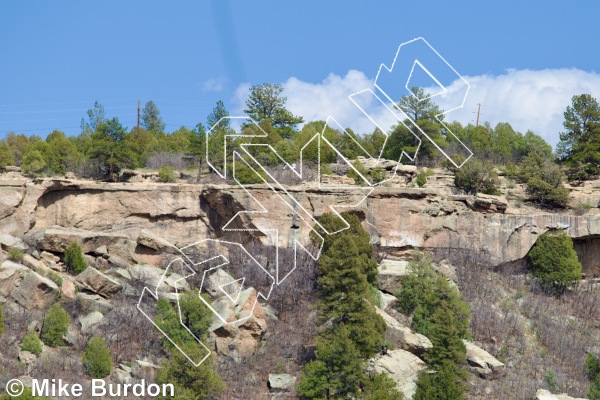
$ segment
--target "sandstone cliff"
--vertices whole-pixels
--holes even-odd
[[[211,237],[227,237],[245,241],[250,234],[266,242],[270,240],[266,232],[273,228],[279,230],[278,244],[286,246],[293,235],[306,234],[307,227],[297,223],[297,215],[302,216],[302,210],[296,207],[296,212],[264,185],[256,185],[251,188],[251,196],[241,188],[228,185],[161,184],[151,183],[109,183],[56,179],[35,180],[5,179],[0,181],[0,233],[32,234],[56,226],[95,232],[116,234],[135,242],[143,229],[178,246]],[[586,274],[600,274],[600,263],[594,255],[600,253],[600,215],[596,207],[585,215],[577,215],[571,210],[562,213],[546,212],[529,207],[517,208],[503,197],[454,195],[445,188],[378,187],[357,206],[349,208],[361,215],[373,238],[389,256],[401,256],[403,251],[418,248],[445,254],[465,252],[472,259],[489,266],[496,266],[524,258],[539,235],[550,229],[564,229],[573,239]],[[365,191],[353,186],[331,189],[303,185],[289,188],[289,192],[308,213],[317,216],[330,210],[331,205],[355,205],[363,199]],[[253,229],[251,233],[223,232],[223,225],[241,211],[261,210],[260,204],[269,212],[240,215],[229,227]],[[598,191],[592,187],[577,191],[578,195],[597,202]]]

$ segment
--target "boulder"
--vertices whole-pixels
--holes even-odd
[[[467,359],[472,371],[476,373],[483,378],[488,379],[495,379],[504,375],[505,371],[505,365],[486,351],[472,343],[465,340],[463,340],[467,351]]]
[[[84,334],[92,332],[93,327],[102,323],[104,319],[104,315],[98,311],[93,311],[86,315],[78,317],[78,320],[81,325],[81,332]]]
[[[143,360],[136,360],[132,368],[132,375],[137,378],[142,379],[153,382],[156,376],[156,373],[160,367],[150,362]]]
[[[130,372],[120,368],[116,368],[113,372],[113,379],[117,382],[121,383],[122,384],[128,384],[132,383],[132,377],[130,373]]]
[[[73,242],[77,242],[81,244],[83,253],[94,253],[100,246],[106,246],[108,253],[114,256],[118,256],[129,262],[133,262],[131,247],[135,244],[127,234],[112,232],[101,232],[72,228],[55,227],[57,226],[41,230],[33,235],[31,239],[36,245],[38,249],[56,253],[64,253],[67,247]]]
[[[75,299],[76,297],[76,291],[74,282],[72,280],[63,278],[63,281],[61,287],[61,291],[64,296],[69,299]]]
[[[94,294],[90,294],[79,292],[76,296],[76,301],[78,305],[82,310],[84,312],[99,311],[105,313],[112,309],[112,305],[99,295]]]
[[[426,365],[421,359],[409,352],[401,349],[390,350],[384,355],[379,355],[369,361],[372,368],[378,373],[384,372],[388,374],[391,379],[395,381],[398,389],[408,398],[412,398],[416,390],[416,382],[420,372],[426,369]]]
[[[0,296],[4,297],[8,297],[16,287],[30,270],[22,265],[8,260],[3,262],[0,266]]]
[[[19,351],[18,359],[22,362],[27,365],[30,365],[36,362],[37,358],[38,357],[34,354],[30,352],[26,351]]]
[[[76,277],[77,282],[87,289],[104,297],[109,297],[120,291],[122,287],[120,283],[92,267],[88,267]]]
[[[385,339],[399,348],[410,352],[416,355],[420,355],[433,347],[431,341],[423,335],[414,332],[409,328],[405,326],[384,311],[376,308],[376,312],[383,318],[386,323]]]
[[[13,236],[9,234],[0,233],[0,245],[1,249],[8,250],[18,250],[23,252],[29,248],[22,239]]]
[[[51,280],[40,275],[33,271],[29,271],[23,280],[16,289],[13,290],[11,295],[17,302],[27,309],[30,310],[37,308],[45,308],[54,303],[60,294],[60,290],[56,284]]]
[[[227,294],[220,288],[224,285],[229,284],[234,281],[233,277],[221,268],[218,268],[214,273],[210,274],[204,283],[203,288],[212,298],[217,298]]]
[[[565,394],[562,394],[556,395],[546,390],[542,389],[541,389],[536,392],[536,400],[587,400],[583,398],[577,398],[571,397]]]
[[[397,298],[394,296],[390,294],[386,293],[382,291],[378,291],[381,297],[381,305],[380,309],[385,310],[389,307],[392,306],[397,302]]]
[[[178,250],[175,246],[165,239],[145,229],[142,229],[139,234],[137,239],[137,243],[141,245],[160,252],[167,252],[174,253],[178,251]]]
[[[392,293],[400,289],[402,277],[409,274],[408,267],[408,261],[384,259],[378,267],[378,285],[380,290],[388,293]]]
[[[216,299],[211,306],[221,318],[214,317],[212,325],[209,329],[212,333],[217,351],[238,361],[242,358],[253,354],[267,331],[267,324],[265,320],[265,313],[261,305],[257,300],[257,294],[255,288],[249,288],[240,292],[234,304],[228,296],[223,296]]]
[[[292,375],[288,374],[269,374],[268,383],[269,388],[273,391],[289,391],[293,389],[295,385],[296,381],[296,377]]]

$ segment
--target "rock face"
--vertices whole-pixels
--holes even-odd
[[[257,299],[257,294],[254,288],[249,288],[240,292],[234,304],[229,297],[224,295],[216,299],[211,305],[223,320],[214,316],[213,323],[209,329],[212,333],[212,340],[214,341],[216,352],[230,357],[237,361],[241,361],[242,358],[253,354],[267,331],[267,324],[265,320],[265,314],[260,303],[256,301]]]
[[[428,338],[420,334],[414,332],[409,328],[405,326],[384,311],[376,308],[376,312],[383,318],[386,324],[385,340],[404,350],[408,351],[414,354],[419,355],[432,348],[432,344]]]
[[[378,283],[379,289],[387,293],[392,293],[400,289],[402,277],[409,274],[407,261],[400,261],[384,259],[378,267]]]
[[[486,351],[470,342],[463,340],[467,350],[467,360],[471,368],[471,370],[479,375],[483,378],[488,379],[495,379],[501,377],[505,371],[505,365]]]
[[[49,279],[42,276],[33,271],[29,271],[16,289],[13,290],[11,295],[16,301],[24,307],[29,310],[36,308],[45,308],[52,304],[56,300],[60,293],[60,290],[54,282]]]
[[[583,398],[577,398],[571,397],[565,394],[562,394],[556,395],[546,390],[542,389],[541,389],[536,392],[536,400],[587,400]]]
[[[386,355],[380,355],[369,361],[376,373],[386,372],[396,382],[398,390],[402,391],[406,398],[412,398],[416,390],[416,383],[419,373],[426,368],[425,363],[419,358],[411,353],[400,349],[388,351]]]
[[[287,246],[291,238],[306,228],[290,229],[294,224],[294,216],[289,207],[269,189],[262,185],[251,186],[252,198],[242,188],[226,185],[207,185],[136,183],[103,183],[50,179],[33,182],[22,179],[0,180],[0,233],[21,232],[38,233],[37,245],[39,249],[54,252],[63,251],[71,240],[81,240],[86,253],[105,245],[110,254],[120,257],[129,263],[149,261],[134,258],[153,256],[165,247],[163,240],[180,247],[200,238],[228,236],[220,228],[240,211],[261,210],[256,201],[269,210],[268,214],[239,214],[232,227],[256,229],[252,234],[264,242],[271,240],[265,233],[268,229],[279,228],[278,245]],[[369,189],[355,186],[335,189],[301,185],[289,187],[288,192],[312,215],[319,216],[337,204],[356,205],[353,210],[366,217],[364,226],[383,250],[390,254],[415,247],[444,253],[449,250],[477,255],[480,262],[494,266],[524,258],[541,233],[551,229],[564,229],[573,240],[584,265],[584,272],[600,273],[597,259],[589,255],[599,246],[600,216],[596,213],[580,216],[571,213],[553,214],[531,209],[521,211],[511,208],[509,214],[505,198],[498,196],[473,196],[453,195],[439,188],[378,187],[362,202]],[[149,238],[142,230],[150,231],[155,238]]]
[[[109,277],[96,269],[92,267],[88,267],[77,276],[77,281],[84,287],[104,297],[109,297],[120,291],[122,287],[120,283]]]
[[[296,377],[289,374],[269,374],[268,384],[270,389],[273,391],[288,391],[293,389],[296,383]]]

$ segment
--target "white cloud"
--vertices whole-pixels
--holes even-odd
[[[583,93],[589,93],[596,98],[600,98],[600,74],[574,69],[550,69],[537,71],[527,70],[508,70],[506,74],[497,76],[487,75],[465,77],[471,88],[463,108],[447,114],[446,121],[457,120],[463,124],[475,123],[477,103],[482,103],[480,124],[489,121],[493,127],[499,122],[509,122],[515,130],[524,132],[531,130],[540,135],[553,145],[557,143],[559,133],[562,129],[563,112],[570,103],[572,96]],[[375,92],[373,81],[360,71],[350,70],[344,77],[332,74],[319,83],[305,82],[293,77],[284,82],[285,94],[288,98],[287,106],[294,114],[303,116],[306,121],[323,120],[332,115],[343,127],[351,127],[357,132],[371,132],[373,126],[347,97],[351,94],[369,88]],[[247,98],[249,85],[245,84],[239,86],[235,94],[236,112],[242,112],[244,103]],[[381,119],[386,110],[376,106],[372,100],[368,106],[369,114]],[[443,109],[451,109],[449,105],[445,107],[446,100],[441,96],[435,99]],[[451,84],[449,92],[454,88]]]
[[[497,76],[485,75],[469,77],[464,77],[472,86],[463,108],[448,114],[446,119],[450,121],[457,120],[464,124],[470,122],[474,123],[476,118],[477,103],[482,103],[480,124],[488,120],[493,127],[499,122],[509,122],[515,130],[523,132],[530,130],[543,137],[554,146],[559,141],[559,134],[563,129],[563,114],[567,106],[571,104],[571,97],[584,93],[588,93],[595,97],[600,99],[600,75],[593,72],[588,72],[576,69],[548,69],[535,71],[529,70],[509,70],[506,74]],[[443,109],[444,101],[440,100],[440,104]]]

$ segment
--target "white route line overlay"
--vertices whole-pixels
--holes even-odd
[[[200,299],[226,325],[237,323],[250,317],[260,296],[267,301],[275,283],[279,286],[297,267],[298,248],[306,252],[314,261],[320,257],[324,239],[314,227],[318,227],[330,236],[350,227],[336,208],[355,208],[364,202],[376,187],[386,182],[391,178],[373,184],[355,168],[352,162],[332,143],[325,136],[327,126],[336,129],[349,136],[359,148],[373,160],[380,161],[389,137],[387,129],[360,105],[360,96],[367,95],[376,100],[378,105],[383,108],[397,121],[405,126],[417,140],[418,144],[413,154],[409,154],[403,149],[393,171],[396,172],[405,157],[413,163],[423,141],[411,127],[416,128],[421,136],[427,138],[455,167],[460,168],[472,157],[473,153],[441,120],[441,116],[463,107],[470,88],[468,83],[423,37],[400,44],[390,68],[381,63],[374,84],[374,88],[367,88],[348,95],[349,100],[385,135],[385,139],[375,158],[370,154],[329,114],[323,131],[314,135],[300,150],[299,170],[294,169],[270,144],[250,143],[240,145],[243,155],[236,151],[232,153],[233,179],[255,203],[260,210],[239,211],[225,224],[222,230],[246,232],[259,231],[274,239],[276,273],[274,278],[241,244],[213,239],[204,239],[180,249],[183,256],[170,262],[154,291],[145,286],[136,308],[194,365],[198,366],[210,356],[211,350],[192,333],[182,321],[178,285],[175,288],[180,322],[192,337],[205,349],[207,354],[198,361],[189,355],[142,310],[141,305],[145,298],[155,302],[159,300],[159,287],[163,283],[172,264],[177,261],[182,261],[191,273],[175,282],[185,280],[197,273],[192,266],[197,268],[208,262],[221,257],[225,262],[204,271],[199,293]],[[312,215],[249,151],[252,146],[265,146],[299,178],[303,178],[304,151],[314,140],[317,144],[317,185],[321,188],[321,149],[322,143],[328,146],[364,181],[366,187],[351,187],[352,190],[365,193],[356,204],[329,205],[330,210],[343,222],[344,227],[334,232],[328,232]],[[462,84],[460,91],[464,93],[461,100],[455,107],[436,116],[436,118],[468,153],[468,157],[459,164],[434,141],[419,126],[396,102],[393,94],[385,91],[382,82],[389,75],[403,69],[409,69],[404,87],[411,95],[415,96],[409,86],[415,67],[419,66],[442,90],[419,101],[449,92],[447,88],[436,78],[418,58],[411,59],[407,64],[399,61],[410,51],[411,44],[413,48],[419,46],[436,55],[450,71],[454,73]],[[230,263],[222,254],[195,264],[182,250],[207,241],[239,246],[274,282],[266,296],[262,293],[257,293],[257,299],[249,316],[228,323],[201,295],[206,275]],[[236,162],[242,162],[256,174],[270,188],[280,201],[283,201],[308,228],[308,232],[315,232],[320,244],[315,255],[300,242],[293,238],[292,244],[294,251],[294,265],[285,276],[280,277],[278,242],[280,234],[279,229],[269,228],[244,229],[228,227],[243,214],[268,214],[269,210],[260,203],[252,194],[247,185],[240,183],[236,176]],[[223,179],[227,179],[227,138],[265,138],[269,135],[262,129],[258,123],[247,116],[227,116],[220,120],[206,132],[206,160],[211,169]],[[242,119],[255,125],[261,133],[254,135],[231,134],[223,136],[223,169],[221,170],[214,165],[209,156],[209,140],[210,136],[225,119]],[[218,287],[233,303],[238,302],[246,277],[241,277]],[[225,286],[239,284],[240,288],[235,299],[224,288]],[[331,189],[350,189],[346,186],[327,185]],[[245,158],[258,166],[258,172]],[[261,175],[266,173],[267,180]],[[387,99],[388,105],[383,99]]]

